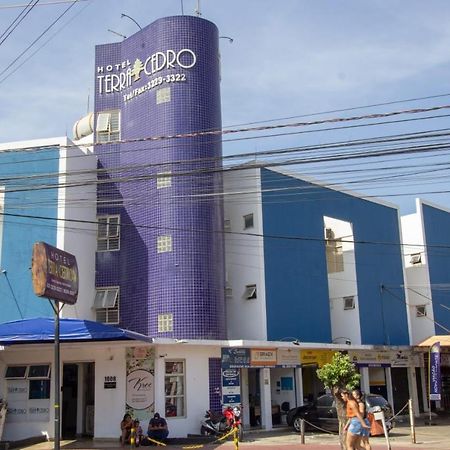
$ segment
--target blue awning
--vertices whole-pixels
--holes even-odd
[[[87,320],[69,319],[60,319],[60,339],[61,343],[68,342],[114,341],[133,340],[141,341],[149,343],[153,342],[152,338],[135,332],[97,322]],[[0,345],[24,344],[37,343],[49,343],[54,342],[54,328],[55,324],[53,318],[33,318],[29,319],[19,320],[0,324]]]

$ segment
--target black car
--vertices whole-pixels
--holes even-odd
[[[300,433],[301,419],[323,429],[338,432],[339,426],[335,404],[335,400],[333,394],[326,394],[317,398],[315,403],[293,408],[287,412],[287,425],[295,427],[293,428]],[[372,412],[380,409],[384,412],[387,430],[393,429],[393,414],[391,406],[381,395],[371,394],[365,394],[366,412]],[[310,429],[315,427],[309,426]],[[304,424],[308,427],[308,424]]]

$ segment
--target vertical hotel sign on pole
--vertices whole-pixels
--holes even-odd
[[[440,357],[440,342],[437,342],[432,345],[430,349],[429,362],[429,371],[430,389],[430,393],[429,397],[430,401],[441,401],[441,380]]]
[[[141,421],[146,420],[154,414],[154,367],[155,363],[154,354],[154,349],[149,347],[128,347],[126,354],[126,410],[132,417]]]

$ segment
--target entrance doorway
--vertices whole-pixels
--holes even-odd
[[[250,424],[253,427],[261,425],[261,412],[260,379],[260,368],[248,368],[248,384],[249,402]]]
[[[397,412],[399,411],[407,404],[410,397],[408,383],[408,377],[407,368],[392,368],[391,371],[392,386],[393,392],[394,411]]]
[[[73,438],[77,436],[93,436],[94,432],[93,425],[95,382],[94,374],[95,370],[95,363],[65,363],[63,367],[61,414],[61,436],[64,438]]]

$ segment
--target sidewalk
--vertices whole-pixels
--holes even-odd
[[[259,450],[340,450],[337,434],[315,433],[305,433],[305,445],[302,445],[300,435],[289,428],[282,428],[269,431],[259,430],[246,432],[244,442],[239,444],[239,449]],[[390,443],[393,450],[450,450],[450,417],[446,418],[436,418],[434,426],[426,425],[423,420],[418,420],[416,424],[416,444],[412,443],[409,422],[398,423],[390,434]],[[107,440],[74,440],[74,441],[61,441],[61,450],[76,449],[80,450],[103,449],[122,449],[117,441]],[[176,449],[203,448],[207,449],[234,450],[235,445],[231,442],[208,444],[194,439],[188,443],[165,446],[167,450]],[[377,436],[370,439],[373,450],[383,450],[387,448],[385,436]],[[46,442],[26,447],[15,447],[30,450],[50,450],[54,448],[53,442]],[[194,447],[195,443],[199,445]]]

